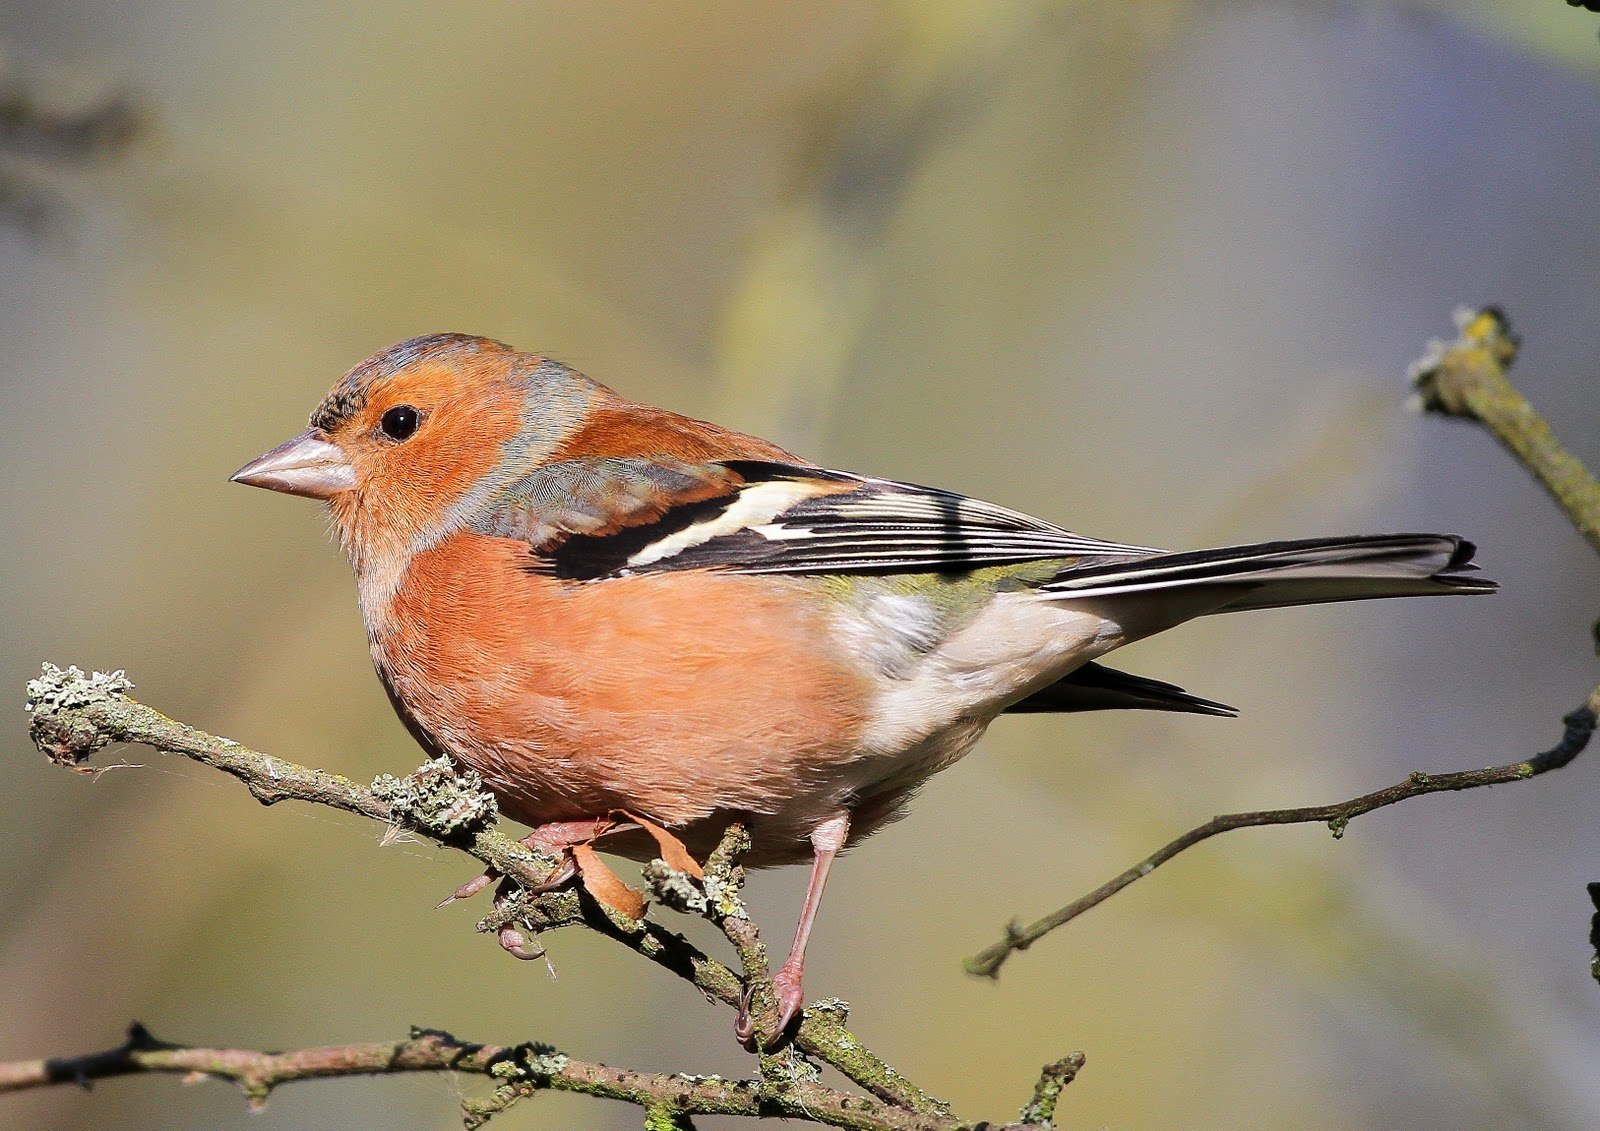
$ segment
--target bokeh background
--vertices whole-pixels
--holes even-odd
[[[21,687],[43,660],[129,670],[145,700],[198,726],[363,779],[419,760],[370,673],[350,577],[312,505],[226,484],[235,466],[293,432],[340,371],[391,340],[447,328],[485,334],[562,358],[631,395],[763,434],[832,465],[953,487],[1116,538],[1177,546],[1353,530],[1440,529],[1476,536],[1500,596],[1221,617],[1137,646],[1125,665],[1243,707],[1240,720],[1130,716],[1004,719],[971,757],[930,784],[911,814],[838,869],[815,939],[808,988],[851,1000],[858,1031],[893,1063],[976,1119],[1013,1113],[1043,1062],[1080,1047],[1090,1062],[1061,1109],[1066,1126],[1126,1128],[1589,1128],[1600,1124],[1600,993],[1588,973],[1586,881],[1600,879],[1600,758],[1521,787],[1428,799],[1359,820],[1338,844],[1317,827],[1242,832],[1202,847],[1010,963],[997,985],[966,978],[958,965],[1010,918],[1052,909],[1214,811],[1330,801],[1423,769],[1488,765],[1544,747],[1597,676],[1588,636],[1600,566],[1523,474],[1476,429],[1406,414],[1403,370],[1461,302],[1503,302],[1527,337],[1519,380],[1579,454],[1599,463],[1600,18],[1555,0],[1412,3],[1101,2],[210,4],[16,1],[0,4],[8,80],[66,108],[128,89],[152,124],[122,156],[82,163],[11,152],[0,172],[49,205],[47,222],[0,227],[0,625],[5,763],[0,771],[0,1058],[78,1052],[112,1045],[133,1017],[170,1040],[280,1047],[393,1037],[418,1022],[486,1041],[548,1040],[579,1056],[652,1069],[742,1073],[728,1012],[617,949],[570,932],[548,940],[556,972],[513,962],[472,931],[473,908],[432,909],[471,863],[328,812],[261,807],[209,771],[142,751],[95,780],[50,768],[26,741]],[[0,1127],[222,1128],[249,1118],[229,1088],[127,1079],[0,1101]],[[461,1083],[440,1077],[294,1085],[251,1127],[450,1128]],[[502,1117],[508,1128],[636,1128],[634,1108],[546,1095]],[[774,938],[786,938],[804,875],[796,869],[757,876],[751,898]]]

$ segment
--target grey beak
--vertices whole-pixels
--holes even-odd
[[[230,477],[230,481],[309,498],[326,499],[355,486],[355,477],[342,449],[326,440],[317,430],[312,429],[279,445],[242,467]]]

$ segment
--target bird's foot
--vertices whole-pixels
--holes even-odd
[[[519,893],[536,896],[563,886],[579,873],[572,851],[565,851],[562,856],[561,863],[548,879],[535,887],[525,888],[511,884],[503,884],[496,894],[494,902],[497,910],[503,908],[506,902]],[[527,961],[544,957],[544,950],[536,944],[531,946],[524,932],[514,923],[505,923],[497,931],[497,941],[503,950],[517,959]]]
[[[575,845],[588,843],[617,827],[617,822],[609,817],[573,821],[551,822],[536,827],[519,841],[535,852],[558,856],[562,864],[552,876],[530,893],[539,894],[560,887],[571,880],[577,871],[570,851]],[[472,898],[502,877],[496,869],[488,868],[483,873],[460,886],[435,907],[441,908],[459,900]]]
[[[802,986],[803,964],[787,960],[771,981],[777,1016],[776,1031],[768,1037],[764,1035],[760,1047],[762,1051],[773,1051],[780,1047],[790,1038],[802,1015],[804,1004],[804,995]],[[747,1051],[758,1052],[756,1025],[750,1011],[753,990],[747,986],[742,995],[735,1025],[735,1037]]]

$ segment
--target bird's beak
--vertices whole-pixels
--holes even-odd
[[[326,499],[355,486],[354,472],[341,448],[325,439],[315,428],[283,443],[243,466],[230,477],[229,481],[317,499]]]

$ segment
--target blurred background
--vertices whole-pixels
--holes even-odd
[[[1139,715],[1009,719],[835,874],[814,941],[807,988],[850,1000],[864,1040],[971,1119],[1013,1115],[1045,1061],[1082,1048],[1089,1065],[1061,1107],[1064,1126],[1127,1128],[1588,1128],[1600,1125],[1600,993],[1588,972],[1586,881],[1600,880],[1600,755],[1524,786],[1425,799],[1358,820],[1338,844],[1316,826],[1243,832],[1206,844],[1009,963],[997,985],[963,976],[959,960],[1218,811],[1333,801],[1422,770],[1483,766],[1544,748],[1598,676],[1589,638],[1600,562],[1481,430],[1405,413],[1404,369],[1460,302],[1502,302],[1527,338],[1518,380],[1580,455],[1599,464],[1600,18],[1555,0],[1402,2],[586,3],[184,5],[15,0],[0,5],[5,83],[67,113],[128,91],[149,124],[124,150],[79,159],[20,143],[0,151],[0,566],[4,759],[0,803],[0,1058],[76,1053],[114,1045],[131,1018],[173,1041],[277,1047],[392,1038],[416,1022],[484,1041],[548,1040],[576,1056],[649,1069],[743,1074],[729,1013],[615,947],[573,932],[547,939],[556,974],[511,960],[470,928],[481,907],[432,908],[472,864],[333,813],[260,806],[215,773],[138,749],[101,755],[145,765],[87,779],[52,768],[27,743],[21,689],[43,660],[130,671],[145,701],[195,725],[362,780],[419,762],[370,670],[349,573],[312,505],[226,484],[233,468],[293,432],[344,368],[395,339],[446,329],[484,334],[563,359],[630,395],[762,434],[830,465],[960,489],[1108,537],[1173,547],[1360,530],[1446,530],[1472,535],[1501,595],[1220,617],[1137,646],[1124,665],[1242,707],[1240,720]],[[244,1127],[245,1106],[227,1086],[124,1079],[0,1101],[2,1127]],[[275,1096],[255,1127],[455,1127],[458,1082],[438,1077],[293,1085]],[[637,1128],[636,1109],[551,1094],[498,1120],[510,1128]],[[757,875],[750,896],[773,939],[787,938],[805,875],[793,869]]]

